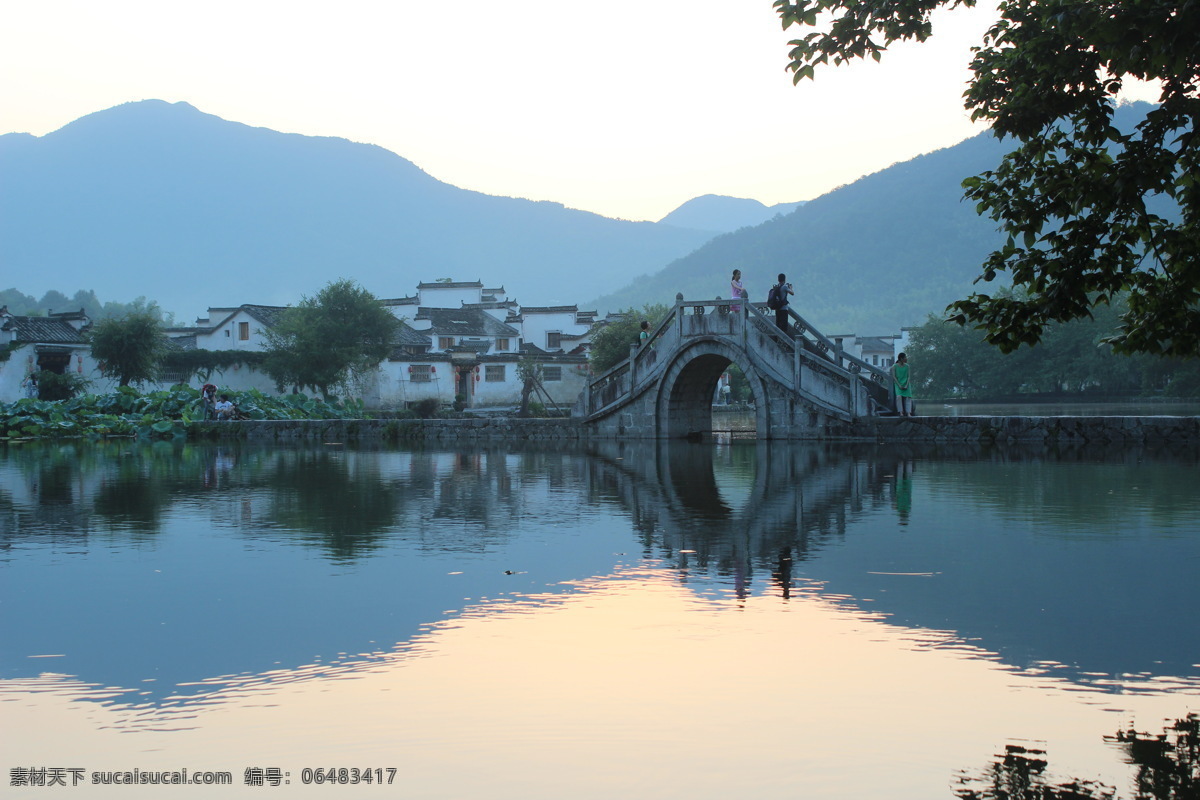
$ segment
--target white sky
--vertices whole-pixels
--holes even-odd
[[[709,193],[758,199],[767,205],[811,198],[892,164],[960,141],[978,131],[961,105],[971,45],[978,43],[994,12],[962,9],[935,17],[935,37],[926,44],[895,47],[881,62],[829,69],[794,88],[786,71],[788,40],[801,35],[796,28],[783,32],[769,0],[610,0],[582,3],[565,0],[520,0],[475,4],[443,0],[212,0],[0,0],[0,132],[48,133],[85,114],[143,98],[185,102],[226,119],[288,132],[335,136],[384,146],[446,183],[491,194],[550,200],[617,218],[657,220],[690,198]]]

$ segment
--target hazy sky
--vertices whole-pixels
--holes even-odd
[[[961,103],[971,45],[978,42],[993,12],[961,9],[935,18],[935,38],[925,45],[896,47],[882,61],[828,70],[794,88],[786,70],[789,32],[783,32],[769,0],[609,0],[599,3],[535,0],[472,4],[435,0],[287,0],[217,0],[203,3],[169,0],[1,0],[0,25],[0,131],[46,134],[85,114],[137,99],[185,100],[206,113],[257,126],[378,144],[407,158],[441,181],[487,193],[553,201],[614,217],[656,220],[692,197],[709,193],[754,198],[767,204],[808,199],[901,160],[961,141],[975,132]]]

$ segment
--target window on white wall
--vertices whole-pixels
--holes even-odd
[[[561,349],[561,332],[555,331],[551,331],[546,334],[547,349],[552,350]]]
[[[409,367],[410,382],[431,382],[433,374],[433,367],[430,365],[413,365]]]
[[[562,380],[562,366],[545,366],[543,369],[543,380],[547,382],[557,382]]]
[[[485,382],[503,382],[505,379],[505,365],[487,365],[485,368]]]
[[[509,338],[497,338],[495,348],[498,351],[509,351]]]
[[[250,337],[250,330],[248,322],[239,322],[238,325],[239,341],[248,341]]]

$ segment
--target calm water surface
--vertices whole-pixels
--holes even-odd
[[[1194,734],[1200,703],[1200,523],[1196,450],[1077,450],[652,444],[443,450],[353,450],[337,445],[266,449],[124,442],[10,446],[0,457],[0,797],[141,797],[646,798],[941,798],[989,796],[1023,782],[1056,786],[1075,780],[1098,796],[1140,797],[1134,783],[1152,760],[1159,775],[1197,769],[1195,752],[1156,750],[1155,760],[1122,739]],[[229,771],[233,786],[92,786],[93,771]],[[384,784],[305,784],[308,768],[383,769]],[[72,790],[17,785],[27,770],[82,768],[83,782]],[[246,785],[247,769],[278,770],[279,787]]]

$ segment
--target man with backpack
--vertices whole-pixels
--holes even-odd
[[[789,332],[788,319],[789,305],[787,297],[795,293],[791,283],[786,282],[786,275],[781,272],[778,276],[778,283],[769,290],[767,301],[768,308],[775,312],[777,326],[786,336]]]

